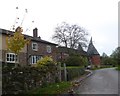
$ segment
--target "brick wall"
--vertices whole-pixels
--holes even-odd
[[[57,55],[56,51],[57,50],[55,45],[51,45],[51,44],[45,44],[45,43],[41,43],[41,42],[34,42],[38,44],[38,50],[37,51],[32,50],[32,43],[35,43],[31,41],[30,44],[28,45],[28,55],[41,55],[41,56],[52,56],[53,59],[56,61]],[[47,52],[47,48],[46,49],[47,45],[51,46],[51,53],[49,53]],[[29,60],[29,63],[30,63],[30,60]],[[30,59],[30,58],[29,59]]]
[[[20,52],[18,59],[19,57],[19,62],[20,66],[23,66],[27,64],[27,57],[26,53],[21,52],[21,54]]]
[[[100,65],[100,56],[98,55],[93,55],[91,58],[91,60],[92,64],[96,65]]]

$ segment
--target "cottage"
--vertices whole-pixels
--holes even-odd
[[[30,43],[26,45],[25,46],[21,51],[19,55],[18,56],[8,50],[7,49],[6,41],[6,37],[10,37],[13,36],[13,32],[8,30],[2,29],[0,29],[0,43],[1,41],[0,48],[0,54],[3,54],[0,57],[0,61],[4,64],[13,64],[14,66],[15,60],[16,59],[17,59],[17,63],[21,65],[22,66],[30,64],[35,64],[37,61],[38,60],[43,57],[46,56],[51,56],[55,61],[56,59],[56,48],[57,44],[52,43],[41,39],[40,36],[38,38],[38,29],[36,28],[34,29],[33,30],[33,36],[25,35],[24,36],[25,38],[29,38],[30,39]]]

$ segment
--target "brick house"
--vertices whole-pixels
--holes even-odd
[[[36,28],[34,29],[33,30],[33,36],[25,35],[23,36],[27,39],[28,38],[30,39],[30,43],[26,45],[25,46],[21,51],[19,55],[18,56],[11,52],[7,50],[6,41],[6,37],[10,37],[13,36],[13,32],[11,31],[6,30],[4,29],[0,29],[0,43],[1,41],[0,48],[0,54],[3,54],[0,57],[0,61],[4,64],[13,64],[15,63],[15,59],[17,59],[17,63],[21,65],[22,66],[30,64],[35,64],[37,61],[38,60],[43,57],[46,56],[51,56],[55,61],[57,57],[56,56],[56,48],[57,44],[52,43],[41,39],[40,36],[38,38],[38,29]]]
[[[91,39],[88,47],[87,53],[88,55],[89,63],[94,67],[95,66],[100,67],[100,61],[101,63],[100,59],[100,55],[97,50],[94,46],[92,41],[92,37]]]

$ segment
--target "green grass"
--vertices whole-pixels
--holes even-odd
[[[98,68],[94,67],[96,68],[92,68],[92,70],[97,70],[107,68],[113,68],[113,66],[105,66],[107,67],[102,67]]]
[[[118,65],[119,66],[115,69],[119,71],[120,71],[120,65]]]
[[[65,93],[70,89],[73,87],[73,86],[70,81],[68,82],[62,82],[58,83],[50,84],[42,88],[38,88],[30,91],[27,93],[32,96],[32,94],[38,94],[38,96],[39,96],[43,95],[41,96],[46,96],[57,94],[61,94]],[[65,68],[70,69],[77,68],[75,69],[80,68],[84,68],[80,66],[68,66]],[[63,66],[62,69],[63,71]],[[40,94],[41,95],[39,95],[39,94]],[[57,95],[55,95],[55,96],[56,96]]]
[[[67,66],[66,68],[68,69],[75,68],[85,68],[82,66]],[[62,71],[64,68],[65,67],[61,67]]]
[[[42,94],[40,96],[43,94],[60,94],[66,92],[70,87],[71,89],[72,85],[70,82],[63,82],[59,83],[55,83],[42,88],[38,88],[33,90],[28,93],[29,94]]]
[[[70,68],[83,68],[83,66],[69,66],[65,67],[69,69]]]

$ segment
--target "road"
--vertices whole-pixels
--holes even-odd
[[[77,91],[76,89],[76,93],[81,94],[118,94],[118,71],[117,71],[113,68],[105,68],[107,69],[102,69],[94,71],[93,70],[93,75],[92,75],[83,81],[78,89]]]

